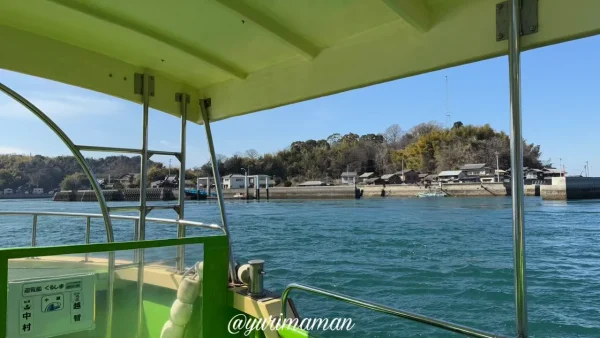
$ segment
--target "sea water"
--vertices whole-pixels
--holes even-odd
[[[226,206],[235,259],[241,263],[253,258],[266,260],[265,287],[280,293],[288,283],[299,283],[318,287],[405,310],[509,336],[514,336],[513,253],[510,197],[483,198],[379,199],[321,201],[230,201]],[[551,202],[532,197],[525,200],[527,278],[529,329],[531,337],[600,337],[600,201]],[[321,297],[293,291],[291,295],[301,316],[305,318],[352,318],[355,327],[347,332],[324,332],[323,337],[453,337],[458,335]],[[39,216],[37,245],[84,243],[85,220]],[[0,210],[75,212],[99,213],[96,203],[54,202],[47,200],[0,200]],[[31,217],[0,217],[0,247],[30,246],[31,241]],[[220,215],[215,201],[187,201],[186,219],[208,223],[220,223]],[[176,238],[176,227],[149,222],[146,239]],[[134,234],[132,221],[116,221],[114,225],[116,241],[132,240]],[[92,221],[92,243],[106,240],[101,219]],[[173,218],[176,214],[171,210],[154,210],[148,217]],[[201,253],[188,249],[187,260],[189,264],[201,259]],[[188,229],[188,235],[215,234],[209,230]]]

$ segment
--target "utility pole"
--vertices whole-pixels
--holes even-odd
[[[585,168],[586,173],[586,177],[589,177],[589,165],[588,161],[584,162],[586,163]]]
[[[495,151],[496,160],[497,164],[497,168],[496,172],[497,176],[497,182],[500,182],[499,167],[499,152],[497,151]]]
[[[564,172],[562,164],[562,158],[559,158],[560,167],[559,165],[560,173],[560,177],[563,177],[563,170]]]
[[[242,171],[243,169],[245,176],[244,181],[244,185],[246,197],[246,199],[249,199],[249,183],[248,178],[249,172],[249,168],[241,168]]]

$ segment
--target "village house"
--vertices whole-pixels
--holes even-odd
[[[438,174],[438,179],[439,181],[444,183],[453,182],[458,182],[463,179],[466,175],[465,174],[462,170],[450,170],[446,171],[443,171]]]
[[[374,172],[366,172],[359,176],[360,182],[366,182],[368,179],[377,178],[377,177]]]
[[[552,177],[558,177],[565,175],[559,170],[552,168],[534,169],[536,168],[523,167],[524,184],[529,185],[540,185],[551,184]],[[511,167],[505,171],[505,179],[510,182],[511,174]]]
[[[245,188],[245,178],[246,176],[239,174],[230,174],[222,177],[222,185],[224,189],[236,189]]]
[[[494,172],[492,168],[486,166],[485,163],[480,163],[476,164],[466,164],[459,168],[461,170],[465,173],[465,176],[479,176],[493,174]]]
[[[116,179],[123,187],[128,188],[139,176],[139,174],[135,173],[128,173],[130,174],[125,174]]]
[[[395,174],[388,174],[381,176],[381,181],[382,179],[385,184],[400,184],[402,183],[402,179],[398,174],[394,173]]]
[[[44,190],[45,189],[37,187],[39,188],[33,188],[32,194],[34,194],[39,195],[44,194]]]
[[[564,176],[561,170],[554,168],[544,168],[543,171],[544,179],[551,179],[551,177],[560,177]]]
[[[421,183],[425,185],[427,188],[427,186],[431,186],[431,184],[438,181],[438,175],[434,174],[420,174],[420,177],[422,177],[422,179]]]
[[[357,172],[343,172],[341,175],[341,184],[348,184],[346,185],[354,184],[358,182],[358,176]]]
[[[9,188],[5,188],[3,192],[5,194],[3,195],[13,194],[13,189]]]
[[[177,174],[172,174],[174,175],[170,175],[166,176],[163,180],[157,180],[150,183],[150,187],[153,188],[165,188],[163,187],[175,188],[179,186],[179,178]]]
[[[171,187],[178,187],[179,183],[179,178],[178,174],[172,174],[174,175],[169,175],[165,177],[164,184],[164,186]],[[184,183],[185,185],[185,182]]]
[[[410,184],[418,183],[419,181],[419,172],[411,169],[403,172],[401,171],[394,173],[399,176],[401,179],[403,183]]]
[[[524,174],[525,180],[543,180],[544,178],[544,174],[543,170],[539,169],[527,168],[524,167]]]
[[[364,182],[368,185],[381,185],[385,184],[385,180],[379,177],[371,177],[373,178],[366,179]]]

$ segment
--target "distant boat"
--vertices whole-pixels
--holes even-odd
[[[189,189],[185,189],[185,196],[192,200],[203,200],[207,199],[208,195],[206,191],[205,190]],[[216,193],[212,192],[211,193],[211,197],[216,197]]]

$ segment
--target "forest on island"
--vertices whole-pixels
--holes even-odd
[[[289,185],[307,180],[331,180],[339,178],[343,171],[374,172],[380,175],[396,172],[404,166],[405,170],[412,169],[424,173],[436,173],[444,170],[455,169],[466,163],[485,163],[495,169],[497,152],[500,169],[510,168],[510,148],[508,135],[487,125],[480,126],[468,125],[458,122],[447,129],[434,122],[420,124],[405,132],[395,123],[382,132],[362,135],[351,133],[343,135],[335,133],[325,139],[297,141],[280,151],[264,154],[252,149],[228,157],[218,154],[217,159],[221,175],[243,173],[242,168],[249,169],[251,174],[266,174],[275,177],[276,183]],[[38,155],[0,155],[0,189],[9,188],[30,190],[35,187],[42,187],[46,191],[58,188],[63,181],[63,186],[82,188],[89,185],[78,164],[72,156],[49,157]],[[110,174],[113,180],[125,174],[140,172],[140,157],[110,156],[103,158],[93,158],[87,159],[97,178],[106,179]],[[542,162],[540,146],[524,141],[524,166],[532,168],[548,167],[552,163]],[[148,182],[163,179],[169,171],[173,174],[179,173],[176,168],[167,168],[164,164],[150,161]],[[186,170],[186,179],[212,176],[210,162],[199,167]],[[131,186],[140,185],[136,177]]]
[[[496,168],[496,151],[498,155],[499,168],[504,169],[510,168],[510,151],[509,136],[501,131],[496,131],[487,124],[482,126],[466,125],[459,121],[447,129],[435,122],[422,123],[405,132],[398,124],[392,125],[381,133],[360,135],[352,133],[343,135],[335,133],[325,139],[300,141],[293,142],[289,147],[274,153],[261,155],[254,149],[228,157],[221,156],[218,160],[221,174],[242,173],[241,168],[250,168],[251,173],[275,176],[277,180],[296,183],[308,180],[319,180],[338,179],[343,171],[374,172],[381,175],[401,170],[403,161],[405,170],[413,169],[422,173],[437,173],[443,170],[456,169],[466,163],[485,163],[491,167]],[[524,167],[539,168],[552,165],[548,162],[542,163],[540,146],[524,141]],[[210,163],[206,163],[200,168],[201,176],[211,176]]]

